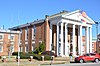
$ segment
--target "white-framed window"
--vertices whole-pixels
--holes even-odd
[[[23,47],[20,47],[20,52],[23,52]]]
[[[29,39],[28,38],[28,27],[26,27],[25,34],[25,40]]]
[[[13,40],[14,40],[14,36],[10,36],[10,39]]]
[[[3,40],[4,36],[4,34],[0,33],[0,40]]]
[[[3,47],[4,46],[0,45],[0,52],[3,52]]]
[[[36,26],[34,25],[32,29],[32,40],[36,39],[35,38],[36,32]]]
[[[92,47],[94,47],[94,43],[92,43]]]
[[[15,37],[15,35],[13,34],[9,34],[8,40],[9,39],[12,41],[14,41]]]
[[[22,29],[20,29],[20,40],[22,40]]]
[[[34,46],[32,46],[32,51],[34,51]]]

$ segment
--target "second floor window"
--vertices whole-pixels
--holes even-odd
[[[13,40],[14,40],[14,36],[10,36],[10,39]]]
[[[14,40],[14,36],[16,36],[14,34],[10,34],[8,37],[8,39],[13,40]]]
[[[32,39],[35,39],[36,31],[36,26],[34,25],[32,29]]]
[[[28,27],[26,27],[25,34],[25,40],[29,39],[28,38]]]
[[[2,35],[0,35],[0,39],[3,39]]]

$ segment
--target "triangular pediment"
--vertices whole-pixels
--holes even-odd
[[[75,11],[62,15],[62,17],[74,20],[76,20],[82,23],[95,24],[95,22],[83,11],[78,10],[76,11]]]

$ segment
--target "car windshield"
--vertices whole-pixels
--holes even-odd
[[[84,55],[87,56],[89,56],[89,54]]]

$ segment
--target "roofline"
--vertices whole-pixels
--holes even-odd
[[[21,28],[27,27],[33,25],[40,23],[43,23],[44,21],[44,19],[40,19],[42,20],[39,20],[32,22],[21,25],[15,27],[9,28],[7,29],[12,30],[19,30]]]

